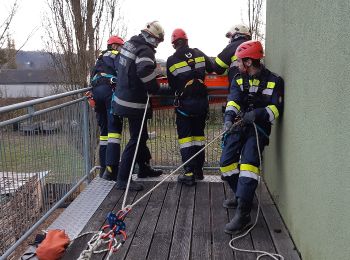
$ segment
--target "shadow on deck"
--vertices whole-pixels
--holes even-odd
[[[224,226],[233,216],[235,210],[227,210],[222,207],[222,202],[230,193],[229,188],[222,182],[200,182],[194,187],[187,187],[172,181],[164,183],[134,207],[125,220],[127,227],[128,238],[125,244],[109,259],[129,259],[133,260],[146,259],[216,259],[220,260],[231,259],[256,259],[257,255],[250,253],[235,252],[227,245],[232,237],[223,232]],[[255,249],[282,254],[286,260],[300,259],[292,241],[264,184],[261,185],[261,213],[256,226],[249,235],[239,240],[235,244],[238,248]],[[105,223],[107,213],[111,211],[116,212],[120,210],[123,199],[123,192],[112,188],[89,220],[80,233],[99,230]],[[93,235],[87,235],[75,240],[67,250],[63,259],[77,259],[82,251],[87,248],[87,243]],[[147,191],[157,183],[153,181],[144,182],[146,189],[141,192],[130,192],[128,197],[127,204],[131,203],[139,198]],[[255,219],[257,212],[257,200],[255,199],[251,219]],[[102,259],[107,255],[103,254],[93,254],[92,259]]]

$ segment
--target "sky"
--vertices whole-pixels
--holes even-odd
[[[124,14],[128,25],[128,33],[126,40],[139,33],[146,23],[155,20],[159,20],[165,31],[165,41],[160,44],[157,49],[156,58],[165,60],[174,53],[170,40],[172,31],[177,28],[181,28],[185,30],[189,38],[189,43],[190,47],[197,48],[201,50],[209,56],[216,56],[228,43],[228,39],[224,36],[231,26],[238,23],[247,22],[247,0],[220,0],[216,1],[202,0],[179,0],[175,1],[159,0],[125,0],[123,7]],[[46,7],[46,0],[19,0],[19,9],[12,24],[11,29],[12,36],[15,40],[17,47],[21,46],[29,34],[34,28],[38,28],[35,33],[21,50],[43,50],[42,38],[45,34],[41,28],[41,22],[43,11]],[[0,0],[0,21],[3,21],[3,17],[8,13],[13,0]]]

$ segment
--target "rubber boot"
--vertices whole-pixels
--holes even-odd
[[[235,196],[231,198],[229,198],[223,201],[223,207],[229,209],[236,209],[238,205],[238,202]]]
[[[132,191],[141,191],[145,188],[144,187],[141,183],[136,182],[132,180],[130,181],[129,190]],[[116,185],[116,189],[121,190],[125,190],[127,186],[127,181],[117,181]]]
[[[248,203],[243,200],[239,198],[238,201],[238,206],[234,216],[232,220],[227,224],[225,226],[224,232],[232,235],[236,235],[241,233],[246,230],[246,229],[249,225],[251,221],[250,213],[251,211],[251,203]]]
[[[204,178],[203,170],[201,169],[196,169],[194,172],[195,181],[196,180],[203,180]]]
[[[117,177],[118,171],[117,167],[113,166],[107,166],[105,171],[102,176],[103,179],[110,181],[117,181]]]
[[[180,174],[178,177],[178,182],[181,183],[182,183],[188,186],[193,186],[195,183],[195,178],[193,173],[191,172],[186,172],[188,173]]]
[[[145,163],[146,164],[139,165],[138,178],[156,177],[157,177],[163,174],[163,171],[161,170],[157,170],[152,168],[149,164]]]

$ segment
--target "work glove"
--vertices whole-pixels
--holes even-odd
[[[246,124],[251,124],[255,121],[256,115],[254,110],[253,110],[249,112],[246,112],[242,117],[242,121]]]
[[[224,123],[223,130],[224,131],[227,133],[230,133],[233,123],[231,121],[227,121]]]

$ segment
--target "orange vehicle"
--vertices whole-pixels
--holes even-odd
[[[205,78],[205,84],[207,87],[209,98],[209,104],[216,103],[221,103],[225,102],[229,91],[229,86],[228,77],[214,74],[207,74]],[[173,108],[173,104],[174,98],[173,96],[153,96],[151,100],[153,109],[166,109]],[[156,78],[161,87],[168,87],[168,82],[166,77],[162,77],[160,78]]]

